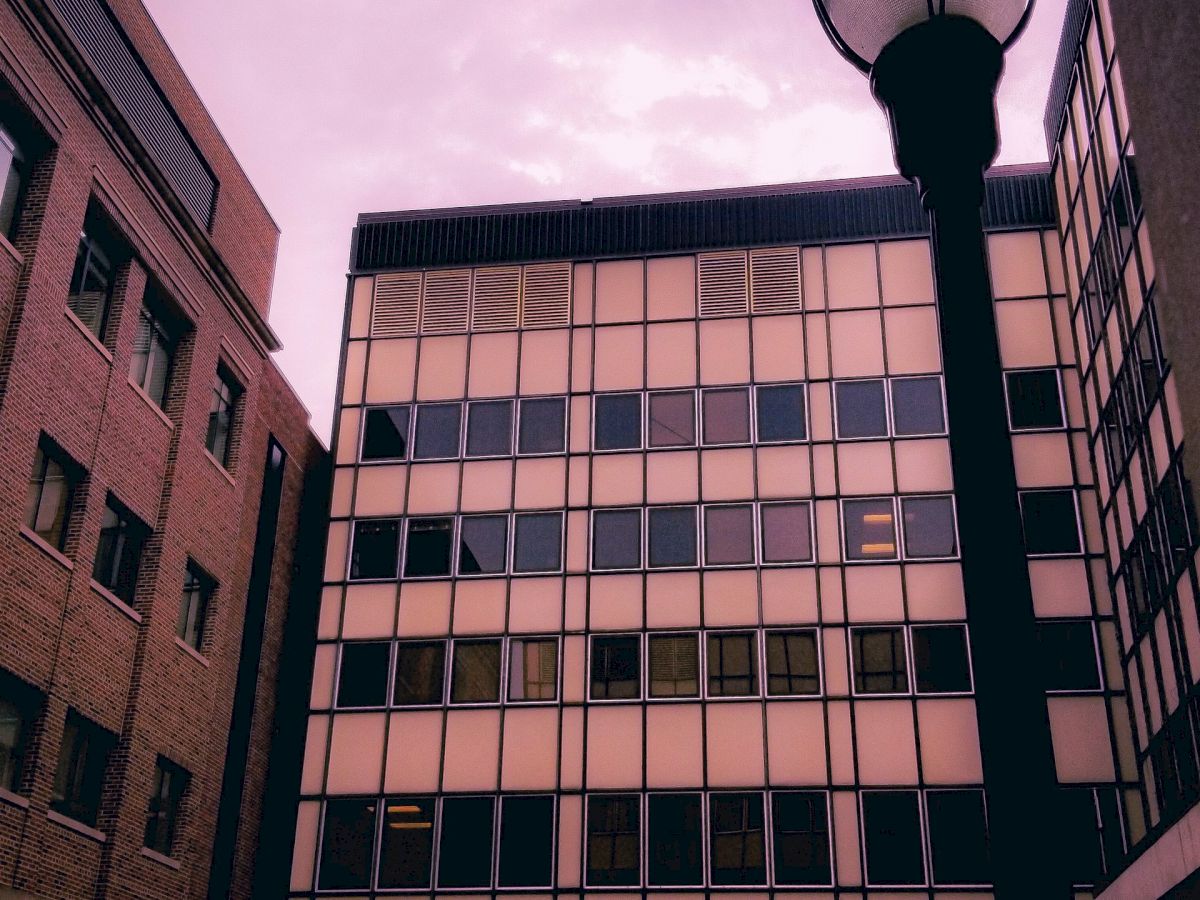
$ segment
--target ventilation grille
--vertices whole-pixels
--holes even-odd
[[[699,292],[700,313],[701,317],[743,315],[748,314],[747,267],[747,257],[745,251],[733,251],[701,254],[698,258]]]
[[[471,284],[471,271],[467,269],[430,271],[426,272],[421,307],[421,332],[425,334],[461,333],[467,331]]]
[[[422,277],[420,272],[401,272],[378,275],[375,281],[371,320],[371,337],[402,337],[417,335]]]
[[[476,269],[474,273],[474,292],[471,313],[471,329],[476,330],[491,330],[514,329],[518,326],[521,273],[520,266]]]
[[[785,247],[751,250],[750,257],[752,311],[756,313],[782,312],[799,310],[801,305],[799,262],[799,247]]]
[[[523,284],[521,308],[521,325],[527,328],[563,327],[569,324],[571,288],[571,262],[562,262],[523,266]]]

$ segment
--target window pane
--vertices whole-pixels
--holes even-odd
[[[698,673],[698,654],[697,637],[694,633],[680,634],[650,635],[648,640],[649,648],[649,689],[651,697],[683,697],[696,696],[699,690]]]
[[[969,692],[972,686],[965,627],[956,625],[941,626],[915,626],[912,630],[913,660],[918,693],[952,693]]]
[[[889,499],[843,501],[846,559],[851,560],[892,559],[897,558],[893,501]]]
[[[489,888],[491,884],[491,868],[493,844],[494,797],[447,797],[442,800],[441,835],[439,847],[438,886],[454,888],[469,887]]]
[[[818,654],[815,634],[809,631],[767,633],[766,640],[768,695],[803,695],[819,693],[820,688]]]
[[[695,444],[695,396],[692,391],[685,392],[655,393],[649,395],[649,446],[654,447],[689,446]]]
[[[520,417],[518,447],[519,453],[524,454],[555,453],[563,451],[565,443],[565,398],[559,397],[526,399],[520,401]]]
[[[749,505],[729,506],[712,506],[704,508],[705,532],[705,560],[707,565],[728,565],[754,563],[753,508]]]
[[[641,447],[641,394],[621,394],[619,395],[596,395],[594,399],[595,405],[595,438],[594,445],[596,450],[636,449]]]
[[[204,639],[209,597],[212,591],[212,582],[195,568],[193,563],[189,562],[185,570],[185,579],[182,588],[179,617],[177,623],[177,637],[195,649],[200,649]]]
[[[561,568],[562,513],[515,515],[515,527],[513,561],[513,571],[518,573],[556,571]]]
[[[387,687],[390,647],[389,643],[379,642],[364,643],[353,642],[342,644],[337,696],[337,707],[376,707],[386,705],[388,692]]]
[[[702,835],[703,820],[700,794],[652,794],[648,799],[647,884],[654,886],[697,886],[703,884]]]
[[[756,391],[758,442],[769,442],[802,440],[806,439],[805,394],[802,385],[759,386]]]
[[[812,560],[810,506],[808,502],[798,503],[781,503],[765,504],[761,505],[763,563],[807,562]]]
[[[358,520],[354,525],[354,537],[351,558],[350,579],[390,579],[396,577],[399,549],[399,536],[400,522],[396,519]]]
[[[708,389],[703,391],[703,442],[708,445],[723,444],[741,444],[750,442],[750,422],[748,389],[742,388],[733,389]]]
[[[908,682],[903,629],[899,628],[882,629],[855,629],[852,633],[852,639],[855,685],[855,693],[904,693],[908,691]]]
[[[154,789],[149,799],[143,841],[144,846],[166,856],[172,856],[182,799],[189,777],[186,771],[159,756],[155,771]]]
[[[133,603],[143,547],[147,534],[145,527],[123,508],[118,506],[110,495],[102,520],[93,573],[94,580],[126,603]]]
[[[110,755],[116,740],[114,735],[69,708],[60,747],[60,753],[51,800],[51,808],[84,824],[95,827],[97,823],[102,793]]]
[[[410,519],[408,525],[404,573],[405,577],[425,577],[449,575],[453,532],[453,518],[439,518],[437,519]]]
[[[1079,529],[1074,491],[1032,491],[1019,493],[1027,554],[1034,555],[1073,554],[1081,552]]]
[[[648,512],[649,550],[649,567],[684,567],[697,565],[697,532],[695,507],[671,507],[667,508],[651,508]]]
[[[366,411],[361,459],[365,461],[387,459],[403,459],[407,458],[410,410],[408,406],[370,407]]]
[[[558,641],[552,638],[542,639],[514,639],[510,643],[508,694],[510,701],[554,700],[556,696],[558,649]]]
[[[21,792],[26,751],[31,731],[40,712],[43,700],[40,692],[16,678],[0,670],[0,787],[15,793]]]
[[[942,434],[946,431],[940,378],[935,376],[915,378],[895,378],[891,383],[894,428],[896,435],[917,435]]]
[[[715,634],[707,635],[707,655],[708,695],[713,696],[750,696],[758,694],[757,640],[755,633]]]
[[[590,695],[592,699],[632,699],[640,696],[640,667],[639,638],[635,636],[597,636],[592,639],[591,674]]]
[[[442,703],[445,660],[445,643],[441,641],[429,642],[400,642],[396,648],[396,669],[393,702],[397,705],[436,705]]]
[[[470,402],[468,409],[466,456],[471,457],[510,455],[512,450],[512,425],[513,405],[512,401]]]
[[[823,792],[788,792],[772,794],[774,845],[774,867],[776,883],[784,885],[831,885],[830,851],[827,795]]]
[[[640,851],[639,798],[632,795],[617,796],[591,795],[587,804],[587,884],[593,886],[632,886],[640,883]]]
[[[1064,425],[1058,371],[1054,369],[1006,372],[1007,395],[1010,421],[1013,430],[1058,428]]]
[[[26,495],[25,523],[28,527],[49,544],[62,551],[66,541],[73,483],[62,463],[40,445],[36,451]]]
[[[1093,627],[1089,620],[1076,621],[1038,621],[1037,626],[1038,657],[1042,666],[1043,686],[1045,690],[1096,690],[1101,687]]]
[[[331,799],[326,801],[318,880],[318,887],[322,889],[365,888],[369,886],[371,877],[377,800],[373,799]]]
[[[867,791],[862,793],[863,827],[865,841],[868,885],[917,885],[925,883],[922,849],[922,840],[917,792],[913,791],[893,791],[881,792]]]
[[[462,517],[460,524],[458,569],[459,575],[484,574],[501,574],[506,568],[508,520],[507,516]]]
[[[765,860],[765,843],[762,795],[758,793],[710,794],[710,867],[712,883],[716,885],[766,884]]]
[[[639,568],[641,564],[641,510],[598,510],[593,515],[593,548],[592,569],[630,569]]]
[[[414,459],[426,459],[451,458],[458,456],[462,408],[460,403],[451,404],[422,404],[417,407],[417,418]]]
[[[504,796],[501,800],[501,827],[498,866],[498,887],[543,887],[550,886],[554,828],[554,801],[552,796]]]
[[[451,703],[493,703],[499,700],[500,665],[501,659],[500,642],[496,640],[481,641],[457,641],[454,645]]]
[[[844,439],[888,436],[884,382],[881,380],[835,382],[837,437]]]
[[[79,320],[103,341],[107,314],[111,295],[112,273],[110,261],[93,236],[83,231],[80,236],[72,279],[67,299],[67,305]]]
[[[981,885],[991,883],[992,877],[989,856],[983,792],[978,790],[958,790],[954,791],[929,791],[927,795],[932,871],[934,883],[942,885]]]
[[[432,856],[433,801],[429,799],[393,798],[384,799],[384,816],[378,873],[379,888],[427,888],[430,883]]]
[[[957,556],[956,527],[953,502],[949,496],[936,497],[904,497],[900,500],[904,526],[905,554],[906,558],[943,558]]]

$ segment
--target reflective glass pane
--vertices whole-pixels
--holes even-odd
[[[880,380],[835,382],[837,437],[844,439],[888,436],[884,381]]]

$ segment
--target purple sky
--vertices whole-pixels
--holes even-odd
[[[286,346],[277,360],[311,411],[316,432],[329,436],[350,232],[358,212],[614,195],[893,173],[885,121],[870,97],[865,79],[835,55],[807,0],[194,0],[144,0],[282,230],[271,321]],[[1041,118],[1066,0],[1038,0],[1028,31],[1011,53],[1000,97],[1001,163],[1045,160]]]

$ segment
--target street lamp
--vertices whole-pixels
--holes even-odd
[[[994,94],[1003,69],[1005,49],[1021,34],[1034,0],[813,0],[818,14],[837,50],[870,78],[871,91],[887,115],[898,170],[916,184],[931,224],[951,453],[959,518],[960,551],[972,653],[995,892],[998,897],[1068,897],[1071,883],[1061,861],[1064,838],[1058,827],[1060,807],[1044,690],[1038,675],[1035,623],[982,227],[983,174],[998,152]]]

